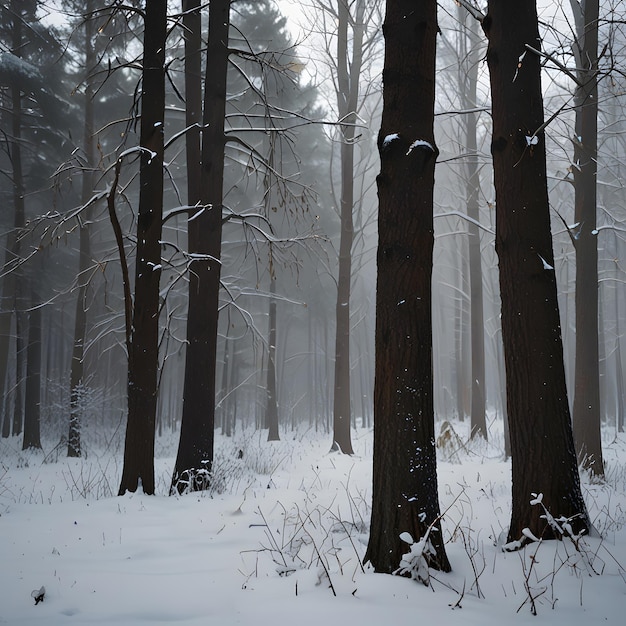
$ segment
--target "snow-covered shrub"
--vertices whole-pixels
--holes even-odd
[[[429,538],[432,528],[429,528],[423,537],[416,542],[408,532],[402,532],[399,538],[410,546],[410,551],[402,556],[399,568],[393,573],[396,575],[409,575],[413,579],[428,585],[430,581],[428,559],[436,555],[435,550]]]

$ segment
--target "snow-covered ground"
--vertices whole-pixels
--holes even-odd
[[[515,553],[504,553],[495,543],[509,522],[510,466],[503,461],[497,444],[465,444],[463,424],[454,426],[461,437],[453,447],[440,451],[439,484],[451,574],[432,573],[430,588],[402,577],[375,574],[362,563],[369,531],[372,432],[354,431],[355,457],[330,453],[327,435],[284,432],[282,442],[266,443],[264,434],[240,433],[233,440],[217,436],[218,492],[171,497],[166,495],[176,447],[174,438],[158,439],[157,480],[161,496],[137,494],[115,497],[121,469],[121,450],[92,445],[84,459],[65,459],[63,450],[22,454],[17,438],[0,442],[0,624],[114,624],[118,626],[153,623],[227,626],[232,624],[371,625],[430,623],[473,625],[549,623],[569,626],[626,623],[626,437],[607,441],[607,483],[593,484],[584,476],[584,491],[592,520],[602,537],[586,539],[578,552],[570,542],[544,542]],[[30,593],[45,586],[44,601],[36,604]]]

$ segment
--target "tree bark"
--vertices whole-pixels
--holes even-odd
[[[16,300],[16,276],[14,271],[8,271],[13,264],[18,252],[16,232],[14,230],[8,233],[6,241],[5,261],[1,271],[4,276],[2,284],[2,296],[0,302],[0,396],[4,398],[9,397],[7,378],[11,337],[11,326]],[[8,404],[6,404],[2,433],[3,438],[11,436],[12,422]]]
[[[572,517],[573,532],[589,529],[589,521],[581,491],[572,433],[563,361],[563,353],[554,266],[546,174],[545,138],[539,57],[526,49],[526,44],[536,47],[540,44],[535,0],[507,3],[491,0],[482,24],[489,41],[487,56],[491,82],[493,126],[492,151],[496,197],[496,248],[499,259],[503,339],[507,380],[507,397],[512,459],[512,510],[509,541],[526,541],[523,531],[527,528],[537,537],[552,538],[560,536],[545,520],[542,506],[529,504],[534,494],[543,494],[543,504],[554,517]]]
[[[79,268],[74,330],[74,339],[70,372],[70,412],[67,457],[81,457],[81,418],[84,411],[84,357],[87,322],[86,300],[88,285],[87,273],[91,262],[91,248],[89,224],[92,211],[88,208],[84,217],[79,236]],[[94,131],[94,93],[93,82],[89,74],[94,68],[96,61],[94,44],[93,21],[91,11],[94,3],[90,0],[87,4],[87,17],[84,24],[85,30],[85,52],[84,67],[86,75],[85,79],[83,145],[85,161],[82,176],[81,202],[86,203],[93,192],[93,169],[95,160]]]
[[[274,272],[272,259],[270,257],[270,294],[268,324],[268,353],[267,386],[266,422],[268,429],[268,441],[276,441],[280,439],[279,434],[279,429],[276,372],[276,342],[277,304],[275,296],[276,292],[276,278]]]
[[[599,303],[598,274],[598,255],[596,221],[597,193],[597,176],[598,58],[598,26],[599,0],[587,0],[579,4],[575,3],[577,34],[574,46],[579,84],[575,93],[576,117],[576,135],[573,139],[574,150],[573,171],[575,194],[575,230],[573,239],[576,256],[576,287],[575,291],[576,331],[575,381],[573,409],[573,431],[579,463],[598,477],[604,475],[601,436],[598,312]]]
[[[184,69],[185,73],[185,116],[187,131],[185,137],[187,188],[187,197],[188,205],[194,206],[200,203],[201,149],[202,97],[202,35],[201,0],[182,0],[184,49],[185,49]]]
[[[28,327],[27,356],[25,388],[24,424],[23,443],[22,449],[41,449],[40,431],[41,368],[42,361],[41,356],[42,347],[41,340],[41,307],[33,284],[31,303],[31,309],[28,315],[29,319]]]
[[[140,189],[137,228],[137,242],[134,303],[128,355],[128,415],[124,454],[124,463],[119,495],[142,488],[145,494],[155,494],[154,468],[154,447],[157,404],[159,303],[159,286],[161,271],[161,234],[162,230],[165,87],[165,61],[167,6],[166,0],[152,0],[146,3],[141,108],[140,145],[142,149],[140,163]]]
[[[383,31],[386,43],[383,76],[383,111],[378,143],[382,169],[378,177],[379,213],[378,271],[376,297],[375,365],[374,420],[373,498],[370,537],[366,557],[378,572],[393,573],[398,567],[403,553],[409,551],[398,535],[408,531],[415,541],[423,537],[431,526],[430,540],[436,551],[436,555],[425,555],[430,566],[446,571],[450,570],[440,530],[434,428],[432,347],[432,325],[433,197],[435,163],[438,152],[434,139],[435,52],[438,27],[436,1],[388,0]]]
[[[468,242],[469,260],[470,305],[471,363],[471,437],[480,436],[487,438],[485,395],[485,363],[482,266],[481,247],[481,233],[477,225],[480,221],[480,175],[477,144],[477,126],[478,114],[471,112],[464,116],[467,151],[470,155],[466,163],[466,191],[467,213],[470,220],[468,227],[469,235]],[[465,9],[461,8],[470,24],[463,27],[468,46],[467,63],[462,65],[466,69],[465,78],[461,83],[462,89],[462,108],[469,110],[477,107],[477,93],[479,54],[479,41],[474,18],[468,15]]]
[[[351,16],[348,0],[338,0],[337,70],[337,95],[339,119],[347,123],[341,127],[340,165],[341,169],[340,216],[340,239],[337,289],[333,421],[333,439],[332,450],[338,450],[346,454],[353,454],[350,432],[352,412],[351,402],[350,325],[350,308],[352,263],[354,188],[354,151],[356,112],[358,104],[359,78],[362,56],[363,26],[363,16],[364,2],[356,3],[356,14]],[[353,30],[351,64],[349,57],[349,40],[348,33],[350,24]]]
[[[26,352],[27,314],[23,312],[28,307],[23,298],[27,292],[26,277],[20,264],[21,248],[20,238],[25,224],[25,195],[22,150],[22,131],[23,119],[21,86],[19,82],[11,87],[11,107],[12,127],[11,154],[14,213],[14,235],[11,239],[12,249],[12,278],[5,286],[12,285],[13,289],[12,299],[12,303],[16,318],[15,324],[16,334],[16,355],[15,402],[13,410],[13,435],[22,434],[23,415],[24,365]],[[11,12],[13,19],[11,35],[13,53],[18,57],[22,57],[24,11],[16,0],[11,1]],[[8,319],[10,325],[10,315]]]
[[[212,0],[209,6],[209,39],[206,66],[201,157],[200,208],[190,218],[188,225],[189,252],[192,256],[189,266],[189,294],[187,328],[187,344],[180,442],[170,490],[180,491],[204,489],[209,486],[213,457],[216,387],[216,361],[220,279],[225,135],[224,128],[228,58],[228,41],[230,18],[230,0]]]

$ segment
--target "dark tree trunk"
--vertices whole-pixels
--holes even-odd
[[[512,459],[512,510],[509,541],[525,540],[522,530],[527,528],[538,537],[552,538],[557,534],[545,523],[543,507],[529,503],[534,493],[543,495],[543,504],[554,517],[578,517],[571,523],[574,531],[588,528],[589,522],[581,492],[572,433],[565,377],[551,234],[546,174],[545,139],[539,57],[525,48],[526,43],[538,47],[539,37],[535,0],[506,3],[492,0],[482,25],[489,40],[487,58],[490,71],[493,124],[492,150],[496,196],[496,248],[499,260],[502,309],[502,328],[507,380],[507,397]]]
[[[0,298],[0,398],[4,399],[5,407],[8,394],[7,376],[11,335],[11,326],[13,313],[15,292],[15,281],[14,274],[6,271],[11,267],[16,239],[15,232],[9,232],[3,241],[4,247],[4,260],[0,272],[2,276]],[[0,113],[0,124],[4,127],[8,127],[12,113],[8,104],[8,98],[3,95],[0,101],[1,108]],[[5,409],[2,431],[2,438],[9,438],[11,431],[11,423],[8,410]]]
[[[469,237],[468,241],[469,259],[471,356],[471,407],[470,412],[472,437],[479,435],[487,439],[485,396],[485,364],[482,265],[481,250],[481,236],[478,224],[480,220],[479,208],[480,184],[479,156],[477,146],[477,113],[468,113],[464,117],[466,140],[466,148],[469,155],[466,166],[466,191],[467,213],[471,220],[468,225]],[[479,40],[474,19],[462,8],[470,24],[464,28],[468,46],[467,63],[462,65],[466,69],[465,80],[460,84],[467,88],[462,90],[462,107],[469,110],[477,106],[477,94],[479,55]]]
[[[573,238],[576,255],[576,289],[575,293],[576,329],[575,383],[573,409],[573,422],[574,438],[579,462],[597,476],[604,476],[601,437],[600,388],[598,329],[598,255],[596,221],[597,191],[596,183],[597,169],[597,143],[598,89],[597,82],[598,28],[599,0],[588,0],[582,4],[581,13],[576,16],[577,36],[574,44],[578,78],[580,83],[575,92],[576,116],[576,135],[573,139],[574,149],[573,170],[575,193],[575,234]]]
[[[202,121],[202,33],[201,0],[182,0],[183,22],[183,33],[185,45],[185,116],[187,131],[185,137],[186,159],[187,191],[188,204],[192,206],[199,205],[200,199],[201,153],[200,128]]]
[[[16,318],[16,360],[15,401],[13,419],[13,435],[21,434],[23,425],[24,367],[26,351],[27,314],[24,312],[28,306],[24,300],[27,290],[26,278],[22,268],[19,264],[21,253],[20,237],[25,224],[25,197],[22,151],[22,129],[23,119],[21,87],[19,83],[13,85],[11,89],[12,111],[12,134],[11,157],[13,180],[14,224],[15,236],[12,262],[16,264],[12,271],[14,278],[14,307]],[[11,4],[11,11],[13,16],[12,35],[12,46],[14,54],[20,58],[23,43],[22,30],[23,10],[19,7],[17,2],[13,0]]]
[[[379,213],[378,272],[376,298],[375,364],[374,419],[373,499],[370,537],[366,557],[378,572],[391,573],[397,569],[402,556],[408,549],[398,535],[408,531],[415,541],[424,536],[432,524],[435,528],[429,536],[437,555],[427,557],[430,566],[446,571],[450,569],[440,530],[434,428],[433,390],[431,284],[433,244],[433,201],[434,171],[437,152],[433,134],[437,21],[435,0],[417,3],[407,0],[388,0],[383,31],[386,43],[383,85],[384,106],[378,142],[382,169],[378,177]]]
[[[221,418],[219,422],[223,436],[231,437],[231,430],[232,418],[235,408],[235,395],[234,390],[236,387],[236,338],[230,336],[228,329],[224,344],[224,356],[222,382],[222,395],[223,401],[221,405]]]
[[[220,426],[223,433],[226,423],[225,416],[227,413],[228,399],[228,390],[231,386],[229,375],[230,373],[230,358],[231,340],[229,335],[230,325],[227,323],[223,344],[223,357],[221,371],[220,391],[216,395],[216,405],[215,424]],[[267,427],[264,423],[260,428]]]
[[[454,327],[454,374],[456,410],[459,421],[464,421],[467,415],[466,402],[467,375],[466,360],[466,344],[467,344],[465,331],[466,311],[465,299],[463,295],[464,290],[466,270],[465,256],[462,252],[458,258],[458,272],[457,276],[459,297],[455,298]]]
[[[15,230],[7,235],[6,243],[5,260],[2,269],[2,296],[0,302],[0,397],[5,398],[9,397],[7,378],[11,337],[11,327],[16,298],[16,281],[15,272],[9,270],[12,266],[17,253],[17,240]],[[2,434],[3,439],[11,435],[11,418],[9,406],[5,407]]]
[[[24,418],[23,450],[32,449],[41,449],[40,429],[41,367],[42,362],[41,355],[41,307],[35,292],[33,291],[31,303],[32,308],[29,314],[27,350],[26,349],[27,361],[26,368]]]
[[[216,357],[220,282],[225,135],[224,128],[228,58],[228,39],[230,19],[230,0],[212,0],[209,6],[209,38],[206,67],[201,158],[200,208],[190,216],[188,227],[189,252],[194,256],[189,269],[189,292],[185,376],[180,440],[171,489],[181,491],[203,489],[209,486],[209,475],[213,460],[215,413]]]
[[[270,297],[268,322],[269,326],[268,331],[268,344],[267,396],[266,413],[266,421],[268,429],[268,441],[275,441],[279,440],[279,429],[276,374],[276,331],[277,305],[275,297],[276,291],[276,280],[273,269],[270,270]],[[272,261],[269,266],[272,268]]]
[[[619,291],[614,294],[615,302],[615,318],[616,322],[615,327],[615,347],[614,351],[615,367],[615,394],[616,416],[616,426],[617,432],[624,432],[625,404],[624,399],[624,377],[622,365],[621,348],[621,339],[619,315]],[[616,262],[616,273],[620,272]],[[616,249],[617,247],[617,234],[614,233],[616,241]]]
[[[341,0],[338,4],[337,69],[337,92],[339,119],[345,121],[346,125],[341,127],[340,161],[341,165],[340,222],[340,241],[337,289],[333,421],[333,440],[332,449],[353,455],[350,430],[351,426],[351,412],[350,317],[352,262],[354,187],[354,141],[362,49],[363,29],[362,23],[363,5],[356,4],[357,15],[351,16],[348,2]],[[349,64],[348,51],[349,39],[348,34],[350,24],[353,30],[351,66]]]
[[[24,393],[26,350],[27,342],[25,339],[27,331],[27,323],[26,314],[20,309],[23,305],[22,301],[20,281],[17,281],[16,290],[15,342],[16,348],[15,371],[15,379],[12,434],[15,436],[21,434],[23,429],[24,411]]]
[[[119,495],[142,488],[145,494],[154,494],[154,448],[157,400],[159,304],[159,286],[161,271],[161,245],[163,202],[164,107],[165,99],[165,61],[167,6],[166,0],[152,0],[146,3],[141,108],[140,144],[142,148],[140,167],[140,189],[138,217],[134,307],[128,354],[128,417],[126,433],[123,470]]]
[[[90,233],[89,229],[91,209],[88,209],[80,229],[78,289],[77,295],[74,330],[74,339],[70,372],[70,412],[67,457],[81,457],[81,418],[84,411],[84,357],[87,322],[86,300],[88,284],[87,274],[91,261]],[[82,189],[81,198],[83,203],[88,202],[93,190],[93,178],[92,169],[95,161],[94,148],[94,93],[93,82],[89,74],[93,69],[96,62],[94,45],[93,20],[89,14],[94,4],[90,1],[87,5],[88,16],[85,21],[85,52],[84,67],[86,74],[84,112],[83,142],[85,162],[82,174]]]

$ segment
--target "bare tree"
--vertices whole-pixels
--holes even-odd
[[[350,351],[353,312],[351,301],[355,270],[354,250],[358,243],[358,234],[366,227],[366,220],[358,214],[363,198],[359,197],[365,186],[361,182],[362,170],[358,165],[363,152],[357,146],[368,143],[363,140],[363,107],[377,85],[374,79],[368,85],[364,80],[374,61],[380,36],[379,25],[381,0],[338,0],[334,2],[323,2],[316,0],[314,16],[320,30],[317,34],[324,50],[319,61],[321,66],[326,66],[332,82],[332,93],[328,94],[329,105],[337,114],[339,125],[333,138],[338,144],[339,161],[332,169],[337,172],[337,204],[340,223],[337,278],[337,297],[335,305],[335,342],[333,400],[333,438],[332,449],[348,454],[353,452],[350,431],[353,414],[351,372],[353,364]]]

